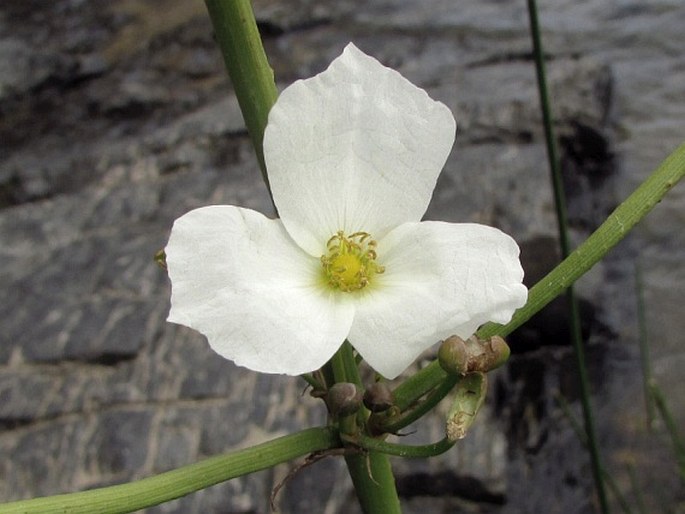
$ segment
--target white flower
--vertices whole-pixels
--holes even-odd
[[[399,375],[425,348],[454,333],[466,339],[485,321],[507,322],[527,298],[516,242],[499,230],[482,225],[420,222],[454,140],[456,124],[449,110],[398,74],[349,44],[326,71],[310,79],[298,81],[283,91],[271,111],[264,139],[264,151],[273,197],[281,219],[272,220],[255,211],[234,206],[211,206],[193,210],[175,221],[166,251],[172,293],[169,320],[203,332],[214,351],[238,364],[257,371],[295,375],[319,369],[347,339],[376,371],[391,379]]]

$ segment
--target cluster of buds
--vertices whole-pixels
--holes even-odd
[[[373,413],[378,413],[385,412],[393,406],[394,401],[393,394],[386,382],[375,382],[366,389],[363,395],[354,384],[344,382],[334,384],[327,393],[326,398],[331,413],[338,417],[348,416],[357,412],[363,403],[366,408]]]
[[[438,354],[438,361],[443,370],[449,374],[455,376],[456,383],[453,392],[453,403],[448,412],[446,423],[446,438],[453,442],[465,437],[485,399],[487,388],[487,380],[486,373],[503,365],[510,357],[510,349],[502,337],[494,336],[488,339],[483,339],[473,336],[465,340],[457,336],[451,336],[442,342]],[[336,383],[326,393],[326,400],[331,414],[341,422],[358,412],[362,405],[372,414],[367,421],[367,428],[372,433],[380,435],[387,431],[388,423],[401,414],[394,404],[393,393],[386,382],[381,381],[371,384],[363,393],[353,383]]]

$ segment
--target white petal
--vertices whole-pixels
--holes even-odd
[[[258,212],[231,206],[211,206],[192,211],[176,220],[166,249],[168,270],[172,285],[170,321],[191,327],[204,334],[215,351],[224,357],[256,371],[294,375],[318,369],[331,357],[347,336],[353,317],[353,308],[342,299],[325,293],[318,282],[319,261],[304,253],[290,238],[279,220],[269,220]]]
[[[519,249],[514,240],[497,229],[477,224],[453,224],[441,222],[406,223],[391,232],[378,244],[379,263],[386,267],[385,273],[378,275],[360,298],[349,337],[350,341],[372,367],[388,378],[393,378],[403,371],[422,351],[449,335],[456,334],[464,338],[473,334],[480,325],[487,321],[507,322],[515,310],[525,303],[528,290],[522,285],[523,273],[518,257]]]
[[[271,111],[264,137],[264,152],[273,196],[281,218],[289,233],[303,249],[315,256],[321,255],[323,246],[330,236],[342,229],[347,233],[365,231],[378,238],[401,223],[420,220],[428,205],[438,176],[452,147],[456,126],[453,116],[446,106],[429,98],[425,91],[412,84],[395,71],[385,67],[350,44],[326,71],[310,79],[298,81],[283,91]]]

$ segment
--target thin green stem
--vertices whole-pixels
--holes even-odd
[[[557,394],[556,399],[564,414],[570,423],[572,428],[582,445],[587,449],[587,437],[583,428],[573,414],[567,401],[561,394]],[[610,473],[603,469],[602,471],[604,479],[611,492],[614,496],[624,514],[633,514],[631,504],[622,493],[616,482]]]
[[[336,431],[327,427],[309,429],[242,450],[211,458],[161,474],[130,483],[81,492],[9,503],[0,506],[0,511],[4,514],[62,514],[67,512],[71,514],[118,514],[132,512],[169,501],[233,478],[268,468],[280,463],[314,452],[341,447],[341,442]]]
[[[672,152],[632,194],[610,214],[606,221],[581,245],[553,270],[530,289],[527,304],[517,311],[507,325],[488,323],[478,331],[478,336],[484,339],[497,335],[505,336],[520,326],[565,290],[598,262],[641,221],[685,174],[685,143]],[[394,390],[396,402],[400,408],[406,408],[440,383],[447,375],[436,360],[408,379]]]
[[[565,196],[562,177],[560,169],[558,153],[549,99],[543,51],[537,12],[537,6],[535,0],[527,0],[534,59],[539,97],[542,115],[547,157],[553,189],[555,207],[562,258],[566,257],[570,252],[570,246],[567,232],[568,220]]]
[[[325,387],[310,373],[306,373],[299,376],[309,384],[314,390],[321,390]]]
[[[437,360],[436,360],[407,379],[403,382],[393,391],[394,403],[401,411],[405,411],[417,402],[424,396],[444,382],[448,375],[440,366]]]
[[[637,309],[638,341],[640,350],[644,395],[647,423],[647,429],[651,431],[655,419],[654,404],[650,388],[650,384],[652,380],[651,363],[647,330],[644,299],[644,291],[641,266],[638,259],[635,269],[635,283],[637,299]]]
[[[348,367],[345,361],[348,356],[343,345],[334,355],[329,362],[335,383],[351,382],[347,372]]]
[[[653,380],[650,384],[650,390],[656,406],[666,426],[672,442],[681,480],[685,482],[685,437],[680,433],[680,429],[670,410],[667,405],[665,397],[662,391]]]
[[[379,423],[378,428],[384,432],[395,433],[417,420],[436,406],[454,387],[461,377],[454,375],[447,375],[441,383],[428,394],[426,398],[396,417],[389,419],[387,423],[383,422]]]
[[[263,154],[263,136],[268,120],[268,114],[278,95],[273,73],[266,56],[259,33],[250,0],[205,0],[214,30],[217,43],[223,55],[225,64],[233,85],[246,125],[254,146],[265,183],[269,186]]]
[[[357,360],[354,354],[354,350],[351,344],[347,341],[345,341],[340,350],[343,356],[343,364],[345,368],[345,373],[349,382],[353,383],[361,389],[363,386],[359,372]]]
[[[527,0],[531,34],[541,108],[542,112],[548,161],[554,194],[559,236],[562,258],[566,258],[570,252],[570,245],[567,230],[568,222],[565,196],[553,125],[546,78],[545,65],[536,4],[536,0]],[[601,459],[598,445],[590,394],[589,379],[581,330],[580,318],[577,300],[572,287],[570,285],[566,292],[569,308],[569,316],[571,327],[571,336],[573,343],[585,427],[588,437],[588,445],[593,475],[601,510],[605,514],[609,512],[608,503],[602,473]]]
[[[636,507],[639,514],[647,514],[647,509],[645,505],[644,499],[638,478],[635,467],[632,463],[627,466],[627,470],[631,485],[635,498]]]
[[[342,437],[345,441],[366,450],[381,452],[385,454],[408,458],[427,458],[439,455],[449,450],[455,443],[445,438],[436,443],[424,445],[405,445],[390,443],[374,438],[366,436],[359,436],[354,438],[350,438]]]
[[[587,446],[590,457],[592,471],[601,510],[604,514],[608,514],[610,510],[606,492],[600,454],[591,402],[590,381],[586,363],[584,344],[582,338],[578,304],[571,286],[566,293],[569,304],[569,315],[571,326],[571,334],[576,364],[585,432],[587,433],[588,442]]]

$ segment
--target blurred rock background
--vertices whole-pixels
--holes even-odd
[[[201,0],[60,0],[53,2],[9,0],[0,5],[0,497],[2,501],[86,489],[140,478],[325,421],[321,404],[305,395],[300,379],[262,375],[236,367],[212,353],[201,336],[166,322],[169,282],[152,257],[164,245],[174,219],[190,209],[212,203],[234,204],[273,213]],[[457,140],[426,218],[487,223],[504,229],[521,243],[530,284],[556,263],[556,229],[541,129],[525,1],[378,0],[374,1],[254,0],[267,51],[280,87],[323,70],[350,40],[451,107],[459,124]],[[685,10],[680,0],[546,0],[540,6],[549,77],[562,154],[574,242],[581,242],[685,137]],[[640,262],[654,377],[664,390],[680,428],[685,426],[683,296],[685,292],[685,187],[677,186],[633,234],[579,283],[600,440],[606,468],[632,507],[644,502],[646,512],[685,512],[685,492],[666,432],[658,419],[650,429],[646,418],[637,341],[635,263]],[[573,363],[561,305],[557,305],[511,337],[514,358],[492,378],[487,407],[466,440],[445,456],[429,461],[395,461],[399,488],[408,512],[549,513],[595,513],[588,457],[557,400],[561,395],[580,420]],[[299,473],[276,498],[280,512],[356,513],[357,509],[344,466],[331,459]],[[289,465],[207,489],[147,512],[266,513],[271,489],[288,473]],[[411,442],[442,438],[440,413],[420,424]]]

